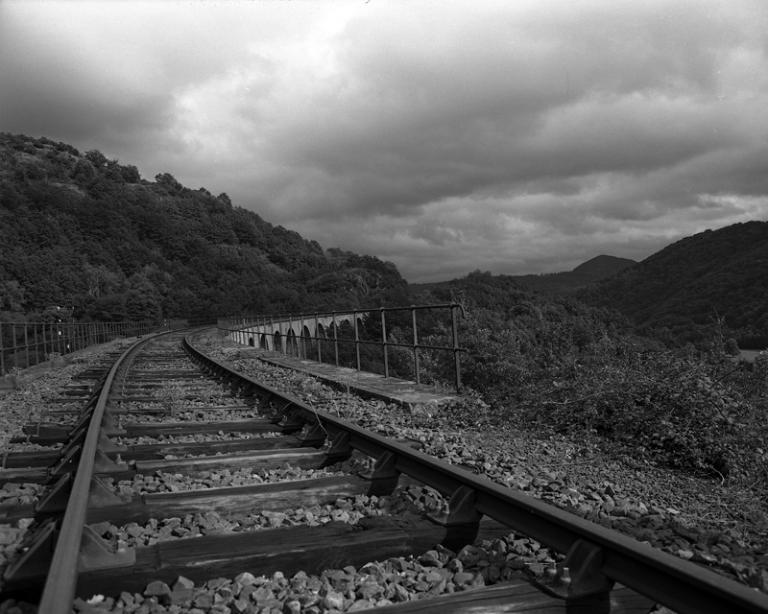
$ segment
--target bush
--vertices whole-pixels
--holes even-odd
[[[745,475],[764,465],[763,460],[767,430],[763,419],[768,397],[768,352],[752,365],[731,361],[715,343],[710,352],[700,352],[691,346],[684,350],[671,351],[611,329],[595,314],[580,312],[568,313],[551,306],[524,309],[504,320],[496,313],[478,311],[468,319],[461,343],[470,350],[462,358],[464,384],[480,392],[495,420],[543,431],[567,433],[573,436],[597,436],[667,466],[715,476]],[[429,368],[446,373],[446,366],[433,363]]]

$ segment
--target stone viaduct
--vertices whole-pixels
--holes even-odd
[[[227,327],[228,331],[227,337],[241,344],[272,351],[279,351],[286,354],[293,354],[306,357],[308,348],[319,339],[333,340],[337,336],[339,328],[345,323],[355,330],[360,326],[367,314],[342,313],[342,314],[321,315],[272,320],[256,323],[244,322],[240,324],[229,322]]]

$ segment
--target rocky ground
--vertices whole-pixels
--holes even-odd
[[[424,451],[608,527],[610,527],[685,559],[691,560],[762,591],[768,591],[768,499],[763,491],[742,484],[700,477],[654,465],[653,458],[609,445],[598,439],[588,440],[520,431],[496,417],[488,416],[479,402],[471,398],[444,409],[426,407],[406,409],[379,401],[367,401],[336,391],[301,373],[273,367],[253,359],[251,354],[227,343],[209,343],[208,350],[235,364],[239,370],[262,378],[274,387],[293,391],[309,403],[390,436],[405,437],[422,442]]]
[[[481,403],[467,399],[451,407],[403,408],[378,401],[366,401],[332,390],[306,375],[266,366],[236,348],[215,344],[207,350],[234,363],[238,369],[267,380],[272,387],[290,390],[311,404],[386,435],[419,441],[424,451],[567,510],[762,590],[768,588],[768,511],[764,494],[743,485],[700,478],[655,466],[651,459],[593,441],[519,431],[487,414]],[[150,584],[143,593],[91,597],[74,605],[81,612],[256,613],[345,612],[462,590],[508,579],[523,571],[542,579],[560,556],[524,536],[511,533],[503,538],[482,541],[456,552],[439,548],[413,557],[402,557],[311,575],[301,572],[289,578],[278,571],[270,577],[255,577],[245,572],[234,578],[219,578],[196,584],[185,578]],[[333,504],[278,513],[262,512],[235,521],[214,513],[117,527],[104,523],[99,532],[119,545],[149,545],[160,539],[174,539],[208,534],[337,521],[355,523],[372,516],[407,508],[416,513],[441,506],[440,496],[426,488],[401,486],[391,497],[340,499]],[[121,494],[132,495],[306,478],[315,472],[289,468],[260,474],[242,470],[216,472],[193,479],[173,474],[146,475],[113,486]],[[0,399],[0,410],[7,436],[18,431],[18,423],[36,418],[35,408],[72,377],[68,367]],[[3,499],[9,502],[38,494],[19,487],[4,490]],[[0,527],[0,535],[14,542],[25,527]],[[0,605],[0,614],[30,611],[27,607],[9,602]],[[184,419],[194,419],[195,409],[183,407]],[[253,417],[246,410],[241,418]]]

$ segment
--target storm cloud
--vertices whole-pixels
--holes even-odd
[[[233,201],[328,247],[338,246],[392,260],[410,281],[447,279],[478,269],[506,274],[566,270],[601,252],[639,260],[683,235],[740,221],[765,218],[768,206],[768,8],[762,0],[697,1],[385,2],[138,3],[8,2],[0,4],[0,130],[64,140],[82,149],[97,148],[139,168],[145,177],[169,171],[186,185],[230,194]]]

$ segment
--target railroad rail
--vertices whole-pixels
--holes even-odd
[[[680,612],[768,612],[768,597],[714,573],[420,452],[408,443],[389,439],[311,406],[295,396],[281,392],[205,353],[195,335],[175,332],[155,335],[136,342],[105,373],[101,384],[76,410],[56,409],[50,416],[75,415],[75,423],[28,425],[28,441],[65,444],[60,450],[11,455],[0,479],[46,483],[49,487],[33,510],[5,512],[5,520],[33,513],[36,527],[22,556],[5,572],[3,594],[33,598],[45,614],[71,612],[74,598],[136,590],[161,601],[174,598],[204,611],[214,605],[195,595],[194,582],[251,572],[255,575],[283,571],[321,573],[324,569],[367,564],[370,560],[424,553],[440,543],[454,551],[474,541],[489,519],[565,554],[552,581],[535,588],[518,577],[499,584],[370,610],[376,612],[611,612],[618,595],[645,595],[624,613],[646,611],[655,601]],[[212,512],[246,515],[256,508],[276,514],[288,504],[332,501],[349,495],[389,496],[404,480],[429,486],[448,498],[447,510],[425,517],[370,518],[355,527],[342,522],[220,534],[131,546],[104,539],[120,524],[131,527],[139,539],[140,523],[161,519],[180,534],[187,530],[179,519]],[[292,480],[139,493],[131,490],[131,482],[157,480],[157,474],[183,474],[211,482],[213,473],[282,467],[287,463],[308,473]],[[342,467],[361,454],[374,460],[369,470],[353,475],[322,473],[322,468]],[[322,609],[314,602],[279,605],[281,611],[334,611],[336,593]],[[165,590],[179,576],[186,578],[171,593]],[[213,387],[193,364],[220,383]],[[237,611],[250,611],[241,602]]]

